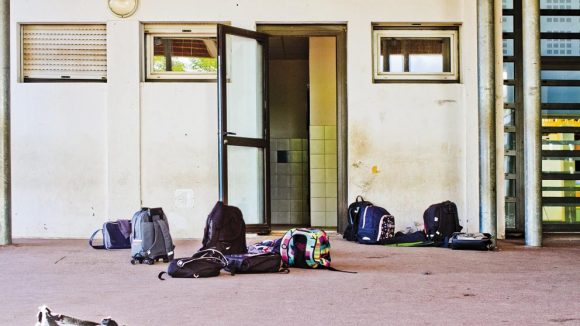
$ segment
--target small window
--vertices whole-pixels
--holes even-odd
[[[21,29],[21,64],[20,75],[22,81],[27,82],[48,80],[73,81],[81,80],[94,81],[106,81],[107,75],[107,40],[106,25],[102,24],[96,25],[79,25],[22,24]]]
[[[458,64],[458,29],[406,29],[384,28],[378,29],[376,26],[373,35],[374,71],[374,81],[383,81],[455,81],[459,81]]]
[[[216,25],[171,25],[145,25],[146,59],[146,79],[153,80],[183,79],[190,80],[215,80],[217,76],[217,48]]]

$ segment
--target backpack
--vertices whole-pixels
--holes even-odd
[[[359,195],[356,197],[355,202],[351,203],[348,208],[348,223],[343,235],[343,238],[349,241],[356,241],[357,239],[358,224],[360,213],[364,208],[372,204],[371,202],[365,201],[363,197]]]
[[[283,264],[287,267],[312,268],[324,267],[329,268],[331,260],[330,255],[330,243],[327,235],[325,231],[319,229],[309,228],[293,228],[286,232],[281,241],[280,248],[280,252]]]
[[[452,249],[479,250],[485,251],[493,249],[493,237],[488,233],[465,233],[457,232],[453,233],[449,241],[449,245]]]
[[[395,222],[395,218],[384,208],[377,206],[370,205],[363,208],[359,213],[357,237],[357,241],[362,244],[377,244],[386,239],[394,237]]]
[[[289,273],[288,269],[282,267],[281,255],[274,253],[263,253],[261,254],[242,254],[226,255],[227,261],[226,271],[231,273],[232,276],[238,273],[242,274],[245,273],[275,273],[282,272]]]
[[[131,239],[131,264],[144,263],[151,265],[161,259],[166,263],[173,259],[174,251],[175,246],[172,241],[166,216],[161,208],[143,208],[134,214],[131,221],[132,226]]]
[[[234,206],[229,206],[218,200],[207,218],[201,250],[212,249],[218,250],[225,255],[236,254],[242,254],[247,253],[246,238],[246,227],[240,209]]]
[[[456,204],[450,201],[444,201],[444,202],[431,205],[425,211],[423,215],[425,233],[429,241],[433,241],[435,246],[440,246],[447,247],[450,237],[456,232],[460,232],[463,228],[459,223],[458,214]]]
[[[202,278],[218,276],[220,273],[221,269],[227,266],[227,261],[225,256],[217,250],[211,249],[199,251],[190,257],[174,259],[169,263],[167,272],[161,272],[157,275],[160,280],[164,280],[163,275],[167,273],[174,278]]]
[[[105,222],[102,228],[95,231],[91,236],[89,240],[89,244],[92,248],[97,249],[105,249],[109,250],[114,249],[127,249],[131,248],[131,241],[130,237],[131,231],[131,221],[127,220],[119,220],[113,221]],[[103,241],[103,245],[94,245],[93,242],[100,230],[102,233]]]

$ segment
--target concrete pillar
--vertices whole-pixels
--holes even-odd
[[[107,23],[107,62],[108,66],[107,87],[108,98],[107,103],[107,169],[108,173],[107,192],[108,203],[107,218],[130,217],[141,205],[141,173],[140,84],[141,67],[139,58],[141,54],[139,35],[142,35],[140,22],[135,20],[112,20]],[[155,133],[157,130],[147,130],[143,132]]]
[[[525,201],[525,241],[527,246],[542,246],[542,240],[541,166],[541,95],[540,72],[541,57],[540,52],[540,27],[539,0],[523,0],[522,4],[523,66],[523,84],[524,156],[524,182],[526,186]]]
[[[479,169],[480,185],[479,189],[480,213],[480,231],[497,236],[496,175],[496,157],[495,100],[495,59],[494,0],[478,0],[477,4],[478,16],[478,86],[479,108]]]
[[[0,144],[0,178],[1,182],[0,189],[0,245],[8,245],[12,243],[11,220],[11,167],[10,163],[11,159],[10,152],[10,27],[10,0],[0,0],[0,15],[1,19],[0,30],[0,67],[1,71],[0,78],[0,125],[2,137]]]

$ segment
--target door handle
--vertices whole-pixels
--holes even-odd
[[[234,132],[224,132],[223,134],[224,136],[231,135],[238,135]]]

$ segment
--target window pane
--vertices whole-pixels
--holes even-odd
[[[504,159],[504,171],[505,173],[514,174],[516,171],[515,165],[516,161],[516,157],[512,156],[505,156]]]
[[[450,37],[418,38],[392,37],[381,37],[380,42],[380,49],[381,57],[380,70],[383,72],[402,72],[425,73],[432,73],[451,72],[450,55]]]
[[[502,8],[505,9],[513,9],[513,0],[502,0]]]
[[[506,80],[512,80],[514,79],[515,67],[513,62],[505,62],[503,65],[503,79]]]
[[[264,169],[263,165],[264,161],[263,153],[263,149],[251,147],[227,146],[228,166],[227,165],[228,180],[228,204],[237,206],[242,212],[245,222],[249,224],[260,224],[265,222],[264,214]]]
[[[390,72],[404,72],[404,56],[402,55],[390,55],[389,58],[389,64]]]
[[[516,148],[516,137],[515,133],[511,132],[506,132],[508,133],[504,133],[504,146],[505,150],[515,150]]]
[[[415,72],[422,73],[420,72],[430,73],[443,72],[443,55],[423,55],[409,55],[409,72]]]
[[[580,17],[576,16],[542,16],[540,19],[540,32],[559,33],[580,33]]]
[[[505,126],[515,126],[515,113],[513,109],[504,109],[504,116],[503,121]]]
[[[228,69],[226,73],[228,77],[226,85],[227,89],[226,93],[227,97],[227,132],[232,132],[238,137],[242,137],[262,139],[264,137],[263,118],[263,89],[262,84],[263,80],[262,75],[263,60],[262,55],[262,45],[254,39],[237,36],[228,34],[226,41],[226,50],[228,54],[226,64]]]
[[[542,86],[541,93],[542,103],[580,103],[580,87],[576,86]]]
[[[541,56],[580,56],[580,40],[576,39],[541,39]]]
[[[552,223],[557,223],[576,224],[580,223],[580,207],[576,206],[543,206],[542,210],[543,214],[543,222],[547,224]]]
[[[503,86],[503,91],[504,103],[514,103],[515,99],[515,87],[513,86]]]
[[[515,185],[516,185],[515,180],[511,179],[507,180],[505,180],[505,193],[506,197],[514,197],[516,196],[516,192]]]
[[[217,70],[217,41],[216,37],[182,38],[153,37],[153,72],[172,72],[195,73],[215,73]]]
[[[580,80],[580,71],[574,71],[554,70],[545,70],[541,71],[541,79],[544,80]]]
[[[513,23],[514,21],[513,16],[503,16],[502,19],[502,29],[504,33],[512,33],[513,31]]]
[[[513,56],[514,54],[514,40],[512,39],[504,39],[503,42],[503,55],[506,56]]]
[[[543,9],[580,9],[580,0],[540,0],[540,8]]]
[[[516,222],[516,204],[512,202],[508,202],[506,203],[505,204],[505,210],[506,228],[511,229],[515,229],[516,227],[515,220]]]

